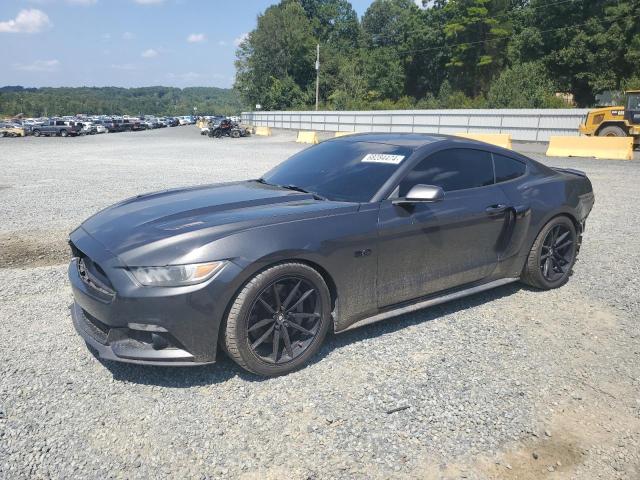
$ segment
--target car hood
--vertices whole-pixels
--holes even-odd
[[[285,221],[290,221],[316,216],[324,216],[350,209],[356,210],[359,204],[318,200],[311,194],[297,192],[253,181],[240,182],[176,189],[141,195],[126,200],[102,210],[84,222],[80,227],[128,265],[142,264],[146,254],[158,259],[160,251],[168,263],[183,258],[198,247],[239,231]]]

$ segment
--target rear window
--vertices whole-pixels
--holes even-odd
[[[402,161],[412,153],[410,149],[381,143],[345,141],[327,141],[307,149],[293,156],[264,175],[263,180],[268,183],[278,185],[294,185],[332,200],[355,202],[369,202]]]
[[[496,183],[503,182],[517,178],[523,175],[526,170],[526,166],[524,163],[511,158],[496,154],[493,154],[493,158],[495,171]]]

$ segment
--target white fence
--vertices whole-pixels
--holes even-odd
[[[242,121],[257,126],[267,126],[277,128],[301,130],[361,132],[400,132],[452,134],[457,133],[510,133],[513,140],[530,141],[547,141],[551,135],[578,136],[578,127],[588,110],[584,109],[470,109],[468,110],[404,110],[382,111],[272,111],[242,112]]]

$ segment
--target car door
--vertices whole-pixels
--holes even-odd
[[[381,308],[480,280],[490,275],[496,268],[499,257],[498,247],[503,230],[507,227],[510,212],[507,198],[500,187],[496,185],[491,154],[482,150],[466,148],[452,148],[433,153],[416,164],[400,182],[391,197],[404,195],[416,184],[438,185],[446,192],[443,201],[432,203],[418,203],[406,205],[394,205],[391,198],[381,202],[378,224],[378,306]]]

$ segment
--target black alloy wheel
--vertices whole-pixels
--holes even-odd
[[[558,216],[547,223],[539,233],[530,251],[521,279],[524,283],[540,289],[548,289],[557,288],[565,284],[569,278],[576,260],[577,252],[577,238],[576,228],[572,220],[564,216]]]
[[[544,278],[550,282],[554,282],[564,276],[568,273],[568,268],[573,264],[574,250],[574,239],[571,230],[564,225],[558,224],[553,227],[547,234],[542,244],[540,259],[540,269]]]
[[[331,296],[323,277],[309,265],[292,261],[275,265],[257,274],[246,283],[233,300],[221,332],[220,341],[228,356],[245,369],[253,373],[266,376],[275,376],[285,374],[302,367],[319,349],[331,323]]]
[[[266,363],[281,364],[290,362],[304,353],[309,347],[318,333],[322,314],[322,307],[319,301],[319,293],[310,283],[301,278],[295,277],[285,277],[275,281],[265,288],[253,303],[248,320],[248,332],[251,352]]]

